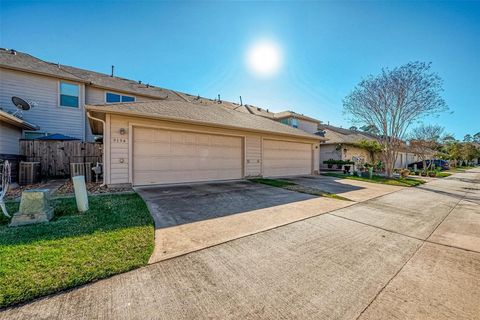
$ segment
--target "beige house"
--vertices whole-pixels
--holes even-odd
[[[366,150],[357,145],[363,140],[375,140],[375,138],[369,134],[358,131],[351,130],[324,124],[320,124],[319,129],[324,138],[329,139],[321,143],[320,156],[320,168],[327,168],[327,164],[323,162],[331,159],[336,160],[351,160],[355,158],[363,162],[370,163],[372,162],[372,155]]]
[[[110,185],[117,184],[147,185],[240,179],[248,177],[271,177],[316,174],[319,170],[319,144],[324,138],[279,123],[266,118],[234,110],[221,104],[210,104],[200,101],[194,102],[162,100],[146,102],[126,103],[111,105],[90,105],[86,106],[91,125],[95,134],[103,134],[105,147],[105,182]]]

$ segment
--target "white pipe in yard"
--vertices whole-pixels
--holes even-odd
[[[106,165],[105,160],[105,151],[106,153],[105,146],[105,140],[104,140],[106,128],[106,123],[104,120],[97,118],[93,117],[90,113],[91,112],[87,112],[87,117],[95,121],[98,121],[102,123],[103,129],[103,150],[102,154],[103,172],[102,179],[103,181],[100,187],[102,187],[106,185],[105,180],[105,174],[106,170],[105,169]]]

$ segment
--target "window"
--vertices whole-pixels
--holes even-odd
[[[298,120],[296,118],[292,118],[291,121],[291,126],[295,128],[298,128]]]
[[[289,119],[287,118],[283,119],[281,119],[280,122],[284,124],[289,125]]]
[[[60,82],[60,106],[65,107],[79,108],[79,85],[64,82]]]
[[[122,95],[114,93],[108,92],[106,94],[106,103],[110,103],[129,102],[133,102],[135,101],[135,97],[131,96]]]
[[[24,139],[31,140],[35,139],[36,138],[42,137],[48,135],[44,132],[32,131],[25,131],[24,134]]]

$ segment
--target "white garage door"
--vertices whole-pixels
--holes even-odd
[[[134,128],[133,139],[133,180],[135,185],[160,184],[233,179],[241,179],[243,175],[243,138],[227,136],[163,130],[148,128]]]
[[[263,175],[267,177],[270,176],[281,176],[300,175],[311,174],[312,170],[312,145],[307,143],[302,143],[271,140],[263,140]]]

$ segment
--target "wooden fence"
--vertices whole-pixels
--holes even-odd
[[[53,141],[31,140],[21,140],[20,143],[21,154],[26,157],[25,161],[32,162],[41,162],[42,177],[65,177],[70,176],[70,163],[90,162],[94,165],[98,162],[102,162],[102,153],[103,145],[99,143],[76,141]]]

